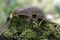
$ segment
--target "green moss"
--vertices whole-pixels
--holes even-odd
[[[60,38],[60,31],[57,31],[56,26],[55,28],[54,24],[46,23],[44,20],[41,24],[41,26],[39,21],[28,22],[24,20],[28,19],[28,17],[24,16],[16,16],[12,18],[10,23],[11,23],[9,26],[8,30],[3,34],[8,37],[9,36],[10,36],[18,40],[59,40]],[[41,20],[40,19],[40,21],[41,21]]]

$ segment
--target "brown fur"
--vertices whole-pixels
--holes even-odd
[[[14,10],[13,15],[13,16],[20,15],[24,15],[29,17],[28,21],[29,20],[32,18],[32,15],[36,15],[36,19],[41,18],[45,18],[44,13],[43,15],[42,9],[41,11],[39,7],[36,7],[32,6],[34,7],[24,8]]]

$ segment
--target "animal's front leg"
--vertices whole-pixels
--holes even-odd
[[[37,21],[39,17],[37,14],[35,21]]]
[[[30,22],[32,18],[32,15],[28,15],[29,18],[25,20],[29,22]]]

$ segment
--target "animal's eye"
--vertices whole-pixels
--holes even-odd
[[[37,15],[32,15],[33,18],[36,18]]]

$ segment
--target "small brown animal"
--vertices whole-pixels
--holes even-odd
[[[24,15],[29,17],[30,18],[26,20],[29,21],[30,21],[30,19],[34,16],[32,15],[36,15],[36,20],[39,18],[45,18],[45,17],[41,9],[38,7],[32,6],[34,7],[24,8],[14,10],[13,15],[13,16],[20,15]]]

